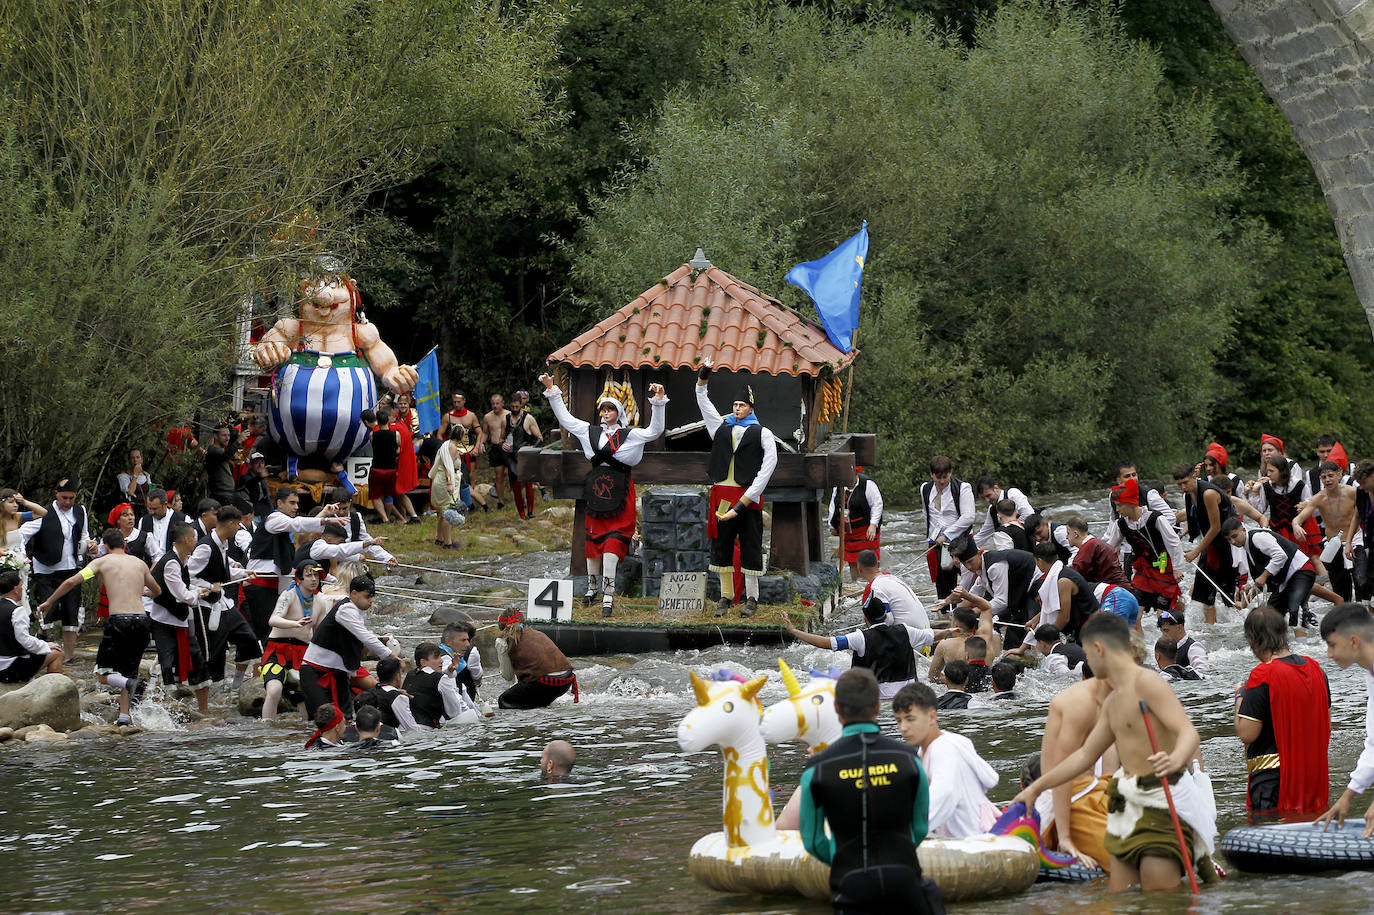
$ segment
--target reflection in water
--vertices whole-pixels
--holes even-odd
[[[374,911],[481,907],[490,912],[827,912],[828,906],[802,900],[729,897],[697,887],[686,871],[686,854],[699,835],[720,828],[721,765],[718,750],[685,756],[676,745],[675,724],[694,705],[687,672],[722,668],[770,679],[759,696],[766,705],[785,697],[774,650],[719,648],[704,651],[580,661],[583,702],[562,701],[548,711],[507,712],[469,731],[439,732],[375,755],[304,753],[302,728],[233,719],[224,728],[184,729],[160,709],[139,712],[153,732],[122,741],[66,742],[0,753],[0,850],[6,861],[0,909],[248,910],[299,911],[340,907]],[[1242,747],[1232,734],[1232,692],[1254,663],[1242,640],[1239,616],[1224,610],[1218,627],[1192,629],[1211,649],[1213,676],[1178,688],[1203,737],[1203,754],[1216,790],[1223,831],[1243,821],[1244,775]],[[1025,756],[1038,748],[1047,702],[1068,681],[1032,672],[1023,679],[1023,698],[990,711],[942,714],[942,725],[969,736],[1002,777],[992,799],[1009,800]],[[1302,899],[1313,911],[1347,906],[1353,892],[1367,897],[1367,874],[1336,878],[1238,877],[1204,892],[1196,911],[1274,910],[1276,900]],[[1103,887],[1041,886],[1012,899],[963,907],[978,912],[1180,911],[1183,898],[1109,900]],[[1325,663],[1336,702],[1331,750],[1333,781],[1342,784],[1363,742],[1363,689],[1360,677],[1335,670],[1315,638],[1295,647]],[[921,523],[911,514],[896,514],[884,528],[886,562],[926,594]],[[538,780],[539,754],[546,740],[562,738],[577,746],[576,779],[557,785]],[[770,775],[779,807],[794,788],[806,757],[800,743],[770,748]],[[780,653],[798,671],[836,662],[832,653],[796,644]],[[1101,499],[1050,499],[1059,508],[1101,518]],[[421,630],[423,613],[382,617],[396,630]],[[527,572],[552,572],[561,557],[542,553]],[[842,622],[857,625],[857,611],[850,610]]]

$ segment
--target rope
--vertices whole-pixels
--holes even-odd
[[[405,600],[442,605],[455,605],[461,608],[467,608],[493,611],[499,613],[509,613],[510,607],[499,607],[488,605],[472,603],[467,603],[453,599],[445,599],[427,598],[410,595],[393,594],[387,596],[394,596]],[[385,595],[387,593],[379,587],[379,592]]]
[[[422,566],[402,563],[397,563],[395,567],[431,572],[455,575],[466,577],[512,584],[527,588],[529,584],[528,580],[523,581],[473,573],[469,573],[456,570]],[[369,558],[365,561],[375,563],[384,564],[377,560]]]

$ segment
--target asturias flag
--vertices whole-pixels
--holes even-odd
[[[807,292],[814,302],[829,339],[841,351],[847,353],[854,349],[852,336],[858,325],[862,274],[869,247],[867,224],[865,220],[859,232],[845,241],[823,258],[794,266],[786,276],[786,280]]]
[[[440,392],[437,347],[429,352],[416,366],[418,376],[414,393],[414,397],[420,433],[434,432],[440,427],[441,417],[439,404]]]

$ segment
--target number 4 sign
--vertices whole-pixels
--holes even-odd
[[[573,581],[566,579],[530,579],[526,615],[528,619],[555,621],[562,619],[571,621],[573,601]]]

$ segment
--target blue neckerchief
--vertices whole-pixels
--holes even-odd
[[[725,425],[733,427],[738,426],[745,427],[755,425],[759,425],[759,421],[755,413],[751,412],[743,421],[738,419],[731,413],[724,418]]]
[[[296,592],[302,607],[303,616],[306,620],[311,618],[313,609],[313,596],[307,600],[297,584],[293,582],[292,587]]]

